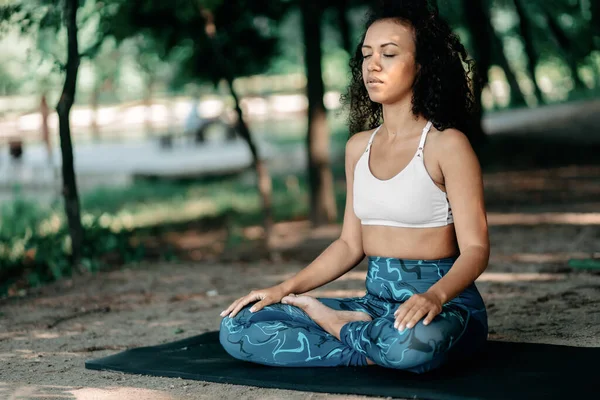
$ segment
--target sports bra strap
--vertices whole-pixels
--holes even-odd
[[[375,129],[375,130],[372,134],[369,140],[367,147],[365,151],[365,153],[368,152],[371,146],[374,139],[375,135],[381,127],[382,125],[379,126],[379,127]]]
[[[417,155],[423,154],[422,153],[423,149],[427,135],[432,125],[432,121],[428,121],[426,125],[423,129],[419,144],[418,150],[417,151]],[[366,148],[365,153],[368,152],[371,146],[375,136],[378,131],[381,127],[383,125],[380,125],[372,134],[370,137],[368,144]]]
[[[428,121],[426,125],[423,129],[417,152],[417,156],[419,156],[423,153],[423,149],[426,139],[428,133],[432,125],[432,121]]]

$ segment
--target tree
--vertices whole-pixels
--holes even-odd
[[[535,72],[536,66],[538,65],[539,61],[538,53],[534,45],[533,33],[530,20],[524,7],[522,0],[513,0],[514,6],[519,18],[519,32],[524,43],[525,51],[528,59],[527,66],[530,78],[534,87],[536,97],[540,103],[544,103],[544,98],[537,82]]]
[[[234,78],[263,71],[276,52],[277,39],[275,30],[276,22],[285,11],[285,4],[260,1],[242,0],[223,2],[219,0],[176,0],[166,3],[150,3],[139,0],[107,0],[103,9],[102,27],[104,36],[114,36],[119,42],[131,37],[146,35],[152,37],[153,51],[162,59],[167,59],[176,53],[180,56],[177,83],[193,81],[212,81],[216,86],[222,79],[226,82],[234,101],[234,107],[238,117],[236,123],[239,134],[249,145],[263,206],[264,244],[271,255],[270,245],[273,220],[271,208],[271,177],[255,143],[244,117],[239,98],[233,84]]]
[[[334,221],[337,213],[333,187],[333,179],[330,167],[329,154],[329,133],[326,116],[326,112],[323,100],[324,94],[324,88],[321,63],[322,59],[321,48],[321,25],[323,9],[319,2],[315,0],[302,0],[300,4],[302,16],[302,26],[305,49],[305,62],[307,82],[308,112],[308,129],[307,138],[308,160],[308,171],[310,186],[310,209],[311,221],[315,226]]]
[[[579,76],[578,71],[578,63],[579,55],[573,43],[561,27],[555,15],[548,9],[544,9],[542,12],[546,21],[550,35],[560,53],[565,60],[570,70],[572,79],[577,89],[585,89],[585,85]]]
[[[67,35],[66,62],[62,67],[64,71],[64,82],[62,92],[56,108],[59,120],[59,132],[62,161],[62,168],[63,186],[62,191],[72,250],[71,263],[79,269],[84,234],[81,222],[79,198],[75,176],[70,125],[70,111],[75,99],[76,86],[80,60],[78,41],[78,29],[77,14],[80,4],[79,0],[48,0],[33,4],[29,2],[23,2],[1,7],[0,15],[3,22],[20,24],[24,33],[43,29],[52,28],[58,31],[60,27],[64,27]],[[41,19],[36,18],[41,5],[44,14]]]
[[[63,0],[62,7],[63,20],[67,31],[67,61],[65,67],[65,79],[62,93],[56,107],[59,120],[59,134],[62,159],[63,193],[65,204],[65,208],[72,245],[72,261],[74,265],[79,266],[84,235],[81,222],[79,198],[75,176],[70,124],[70,111],[75,99],[77,77],[80,61],[77,33],[77,11],[79,7],[79,0]]]
[[[263,204],[263,210],[264,216],[263,223],[265,234],[265,248],[271,257],[273,257],[271,246],[273,224],[272,209],[272,181],[265,162],[261,159],[247,124],[244,117],[239,98],[233,84],[234,76],[228,62],[224,56],[224,52],[219,40],[213,14],[209,9],[204,7],[198,1],[200,13],[204,19],[205,32],[209,39],[214,54],[216,59],[216,64],[223,69],[223,74],[231,94],[233,97],[236,111],[238,115],[237,124],[237,129],[250,148],[257,179],[259,191]]]
[[[75,100],[78,74],[81,58],[86,57],[93,57],[102,45],[103,38],[96,36],[89,40],[90,44],[84,51],[80,52],[80,40],[78,36],[81,28],[86,26],[95,13],[97,3],[93,0],[16,0],[8,4],[0,4],[0,27],[19,25],[23,35],[36,36],[39,50],[49,56],[64,75],[62,91],[56,107],[59,121],[59,134],[62,163],[62,192],[71,246],[71,263],[77,271],[84,272],[81,262],[84,232],[81,222],[80,202],[75,173],[70,121],[70,112]],[[64,54],[57,54],[45,47],[54,40],[55,46],[51,50],[61,50]],[[66,46],[59,40],[55,40],[61,34],[66,34]],[[87,11],[81,15],[82,8]]]
[[[347,13],[350,5],[350,0],[335,0],[333,5],[336,11],[339,26],[340,34],[342,41],[342,45],[345,51],[351,56],[354,52],[354,46],[351,39],[351,28]]]

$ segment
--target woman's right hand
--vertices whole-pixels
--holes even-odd
[[[289,294],[280,286],[276,286],[265,289],[251,291],[248,295],[242,297],[236,300],[226,309],[220,313],[221,317],[227,316],[232,318],[244,307],[248,304],[254,301],[258,301],[250,310],[251,312],[255,312],[268,305],[280,302],[282,298]]]

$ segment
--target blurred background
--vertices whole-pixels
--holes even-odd
[[[28,289],[75,273],[88,273],[143,261],[276,260],[311,260],[323,247],[300,247],[292,235],[341,223],[345,198],[344,147],[349,135],[340,101],[350,78],[348,62],[361,36],[365,13],[372,2],[356,0],[177,0],[163,1],[109,0],[0,0],[0,296],[24,295]],[[581,225],[597,226],[600,185],[600,1],[593,0],[437,0],[437,5],[478,64],[483,84],[474,88],[482,109],[479,127],[471,138],[484,168],[487,206],[492,224],[510,224],[517,220],[569,221]],[[599,253],[588,252],[565,257],[595,260]]]

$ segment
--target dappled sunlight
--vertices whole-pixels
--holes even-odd
[[[54,339],[64,336],[60,333],[56,332],[40,332],[36,334],[33,334],[32,336],[33,338],[38,339]]]
[[[225,240],[227,236],[227,232],[223,230],[207,232],[201,232],[193,230],[182,232],[170,232],[164,235],[163,239],[170,243],[175,245],[179,248],[184,249],[191,249],[213,245],[216,241]]]
[[[277,248],[294,248],[301,244],[306,238],[301,234],[291,234],[287,235],[274,235],[272,242]]]
[[[178,398],[162,391],[161,391],[130,387],[109,387],[107,388],[83,388],[70,390],[67,392],[74,396],[73,399],[78,400],[113,400],[132,399],[155,400],[174,400]]]
[[[0,341],[8,339],[12,339],[19,335],[23,334],[23,332],[1,332],[0,335]]]
[[[569,252],[565,252],[563,253],[515,253],[509,254],[491,255],[490,260],[492,262],[513,262],[536,263],[566,262],[572,259],[600,258],[600,253]]]
[[[550,212],[546,213],[509,213],[487,212],[488,223],[490,226],[509,225],[530,225],[553,224],[582,225],[600,225],[600,213],[554,213]]]
[[[0,362],[4,362],[13,358],[16,356],[14,353],[0,353]]]
[[[479,282],[512,282],[535,281],[553,281],[566,279],[566,274],[536,273],[502,272],[485,272],[476,280]],[[335,281],[355,281],[364,282],[366,279],[367,271],[351,271],[336,279]],[[294,276],[296,273],[287,273],[289,274],[269,275],[265,278],[272,282],[281,282]],[[536,254],[529,254],[529,259],[535,259]],[[531,261],[523,261],[527,263]]]
[[[190,278],[184,275],[173,275],[171,276],[163,276],[158,279],[162,283],[169,284],[182,282]]]
[[[5,384],[0,384],[0,395],[5,395],[2,399],[17,400],[36,400],[41,399],[74,400],[77,398],[71,393],[68,390],[72,388],[52,385],[45,386],[31,385],[15,383],[7,383]]]
[[[567,178],[593,178],[600,177],[600,166],[588,165],[571,165],[571,166],[547,168],[540,168],[535,170],[507,171],[502,171],[487,173],[484,174],[486,181],[490,184],[500,184],[504,185],[508,182],[513,182],[517,184],[521,184],[521,182],[529,182],[533,179],[547,179],[554,180],[557,178],[569,179]]]
[[[536,273],[511,273],[489,272],[484,272],[475,282],[524,282],[529,281],[531,282],[536,281],[557,281],[566,279],[567,274]]]
[[[178,398],[163,391],[132,387],[107,387],[103,388],[93,387],[71,386],[45,385],[36,385],[8,382],[0,382],[0,395],[2,399],[21,400],[56,399],[57,400],[117,400],[130,399],[153,400],[174,400]],[[202,394],[201,396],[196,398],[202,398]]]
[[[191,324],[191,321],[187,320],[177,320],[173,321],[157,322],[149,323],[148,326],[151,327],[177,327],[182,325]],[[147,323],[147,321],[145,321],[138,320],[133,322],[143,323]]]
[[[35,339],[55,339],[63,337],[68,337],[82,334],[81,332],[71,331],[51,332],[39,330],[32,330],[28,332],[18,331],[8,332],[3,333],[0,337],[0,339],[11,339],[17,341]]]

